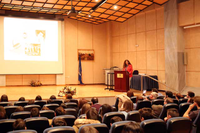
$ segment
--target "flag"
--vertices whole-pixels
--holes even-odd
[[[82,70],[81,61],[81,57],[79,55],[79,66],[78,79],[81,85],[82,83],[83,85],[82,78]]]

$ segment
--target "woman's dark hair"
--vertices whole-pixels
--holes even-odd
[[[133,102],[130,100],[126,100],[123,105],[123,107],[122,111],[127,111],[125,112],[133,111]]]
[[[125,60],[123,66],[123,68],[126,68],[127,66],[126,61],[128,62],[128,65],[131,65],[130,61],[128,60]]]
[[[27,104],[29,105],[33,105],[34,104],[34,100],[29,100]]]
[[[82,108],[83,105],[88,102],[86,99],[83,98],[79,100],[78,105],[79,109]]]
[[[35,99],[36,100],[42,100],[42,97],[39,95],[37,95]]]
[[[56,126],[67,126],[67,125],[66,121],[62,118],[56,118],[53,120],[53,124],[51,124],[55,127]]]
[[[25,101],[25,98],[24,97],[20,97],[18,101]]]
[[[56,99],[56,96],[54,95],[53,94],[50,98],[51,100]]]
[[[82,107],[81,114],[86,114],[91,107],[89,103],[85,103]]]
[[[22,106],[18,106],[15,110],[14,112],[17,112],[24,111],[24,108]]]
[[[143,133],[143,130],[138,123],[134,122],[129,122],[131,123],[127,123],[123,128],[122,132],[120,133]]]
[[[80,133],[99,133],[99,131],[93,127],[91,126],[84,126],[86,127],[82,127],[80,130]]]
[[[191,98],[195,96],[195,93],[191,91],[188,91],[188,96],[192,97]]]
[[[87,112],[86,115],[88,120],[89,119],[98,120],[98,113],[96,109],[94,108],[90,108]]]
[[[107,104],[104,104],[100,107],[102,108],[101,113],[102,118],[103,117],[105,113],[112,112],[112,107],[111,106]]]
[[[8,96],[4,94],[1,96],[1,102],[8,102]]]
[[[21,119],[17,119],[13,124],[13,130],[24,130],[26,126],[25,121]]]

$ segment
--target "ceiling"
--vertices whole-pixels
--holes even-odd
[[[155,3],[161,5],[167,2],[169,0],[108,0],[98,8],[96,10],[92,10],[92,8],[96,6],[98,3],[102,1],[103,0],[73,0],[73,7],[74,5],[76,11],[79,11],[79,14],[75,17],[69,17],[69,18],[90,23],[96,24],[100,24],[108,21],[112,21],[123,22],[130,18],[141,11]],[[67,14],[71,8],[71,1],[69,0],[0,0],[0,10],[10,11],[25,12],[41,14],[45,14],[60,15],[67,16]]]

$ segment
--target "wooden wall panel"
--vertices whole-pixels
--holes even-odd
[[[200,0],[195,0],[195,5],[194,3],[195,8],[194,6],[195,12],[195,23],[200,23]]]
[[[6,75],[6,86],[13,85],[23,85],[23,75]]]
[[[128,42],[128,35],[124,35],[120,36],[120,47],[119,48],[120,52],[127,52]]]
[[[156,28],[156,11],[154,10],[153,10],[146,12],[146,16],[145,14],[146,18],[146,31],[155,30]]]
[[[30,85],[31,81],[40,81],[40,76],[38,75],[23,75],[23,81],[22,85]]]
[[[128,22],[126,21],[122,23],[120,23],[120,35],[127,35],[128,33]]]
[[[56,83],[56,75],[39,75],[39,78],[42,83],[42,84],[47,85],[55,85]]]
[[[164,7],[159,7],[161,8],[157,8],[156,11],[156,21],[157,23],[156,22],[157,28],[158,29],[163,29],[164,27]]]
[[[136,20],[134,15],[132,18],[131,18],[127,21],[128,23],[128,34],[135,33],[136,33]]]
[[[147,50],[157,50],[156,36],[156,30],[152,30],[154,31],[150,31],[146,32],[146,44]]]
[[[136,15],[136,31],[137,33],[142,32],[146,31],[145,30],[145,13],[140,13]]]

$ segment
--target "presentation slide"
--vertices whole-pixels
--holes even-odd
[[[61,29],[64,29],[64,24],[62,21],[52,20],[34,19],[22,18],[6,17],[0,16],[0,75],[13,74],[63,74],[63,65],[62,54],[63,56],[62,48],[64,41],[62,40],[65,32]]]

